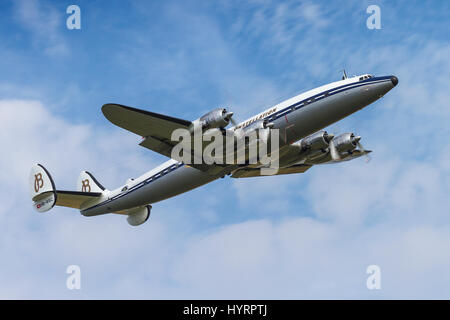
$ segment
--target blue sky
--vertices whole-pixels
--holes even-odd
[[[449,298],[450,224],[448,192],[450,188],[449,100],[450,46],[448,34],[450,7],[449,1],[286,1],[70,1],[2,1],[0,25],[0,137],[2,144],[0,199],[0,297],[7,298],[317,298]],[[80,170],[89,170],[107,187],[111,189],[163,162],[165,158],[138,146],[139,138],[112,125],[102,116],[100,108],[106,102],[115,102],[191,120],[218,106],[227,106],[241,120],[295,94],[338,79],[343,68],[350,74],[397,75],[400,84],[378,102],[327,129],[332,132],[353,131],[362,136],[363,144],[374,151],[370,164],[358,159],[349,163],[313,168],[307,174],[244,180],[222,179],[202,188],[155,205],[148,223],[132,229],[121,216],[81,217],[77,211],[59,207],[45,214],[33,212],[28,194],[28,170],[35,161],[46,165],[60,189],[73,189]],[[65,287],[67,265],[78,264],[82,271],[82,290],[72,292]],[[382,290],[366,289],[366,267],[372,264],[381,266]],[[66,29],[66,7],[76,3],[81,9],[81,30]],[[368,30],[366,8],[373,3],[381,7],[381,30]]]

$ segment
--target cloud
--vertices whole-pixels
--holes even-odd
[[[99,267],[104,263],[116,263],[119,256],[124,257],[133,240],[122,241],[117,235],[126,232],[127,223],[123,216],[115,216],[108,219],[101,217],[93,221],[80,216],[75,210],[60,208],[53,209],[50,213],[39,215],[32,209],[28,191],[28,173],[32,163],[39,162],[46,166],[51,173],[58,189],[74,190],[77,176],[80,170],[87,169],[94,173],[99,180],[112,189],[120,185],[133,173],[140,174],[153,165],[152,161],[143,157],[136,146],[137,140],[118,131],[113,132],[109,129],[95,128],[85,124],[73,124],[52,113],[40,101],[26,100],[0,100],[0,118],[4,121],[0,130],[0,138],[2,142],[3,156],[0,161],[0,178],[3,182],[0,187],[2,205],[0,211],[1,246],[0,251],[4,258],[0,270],[0,295],[5,298],[22,297],[59,297],[59,292],[64,293],[65,269],[69,264],[79,264],[85,266],[91,263]],[[150,236],[157,236],[161,231],[156,222]],[[59,267],[59,271],[53,272]]]
[[[449,245],[448,226],[438,229],[427,227],[411,227],[387,228],[380,226],[361,231],[339,226],[333,223],[321,222],[308,218],[291,218],[276,224],[267,220],[251,221],[229,226],[193,241],[181,257],[174,274],[176,282],[181,283],[181,293],[175,297],[183,297],[185,292],[192,297],[258,299],[283,297],[291,299],[328,298],[374,298],[379,297],[396,298],[445,297],[445,271],[450,263],[449,256],[445,253]],[[365,286],[366,268],[372,264],[380,265],[382,273],[382,292],[369,291]],[[436,291],[423,292],[420,288],[427,288],[434,284]]]
[[[45,54],[55,57],[56,56],[66,55],[69,50],[65,41],[61,35],[60,30],[64,30],[65,26],[63,23],[65,21],[63,17],[64,12],[60,12],[52,5],[47,2],[43,2],[39,0],[19,0],[14,2],[14,13],[17,20],[23,27],[31,33],[36,45],[43,48]]]

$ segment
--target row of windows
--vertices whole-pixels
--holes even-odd
[[[148,183],[174,170],[180,166],[182,165],[182,163],[178,163],[173,165],[168,168],[163,170],[163,171],[158,173],[144,181],[134,187],[134,189],[140,187],[140,186]],[[121,191],[123,192],[128,190],[128,186],[124,186]]]
[[[179,163],[175,164],[166,169],[165,169],[161,172],[160,172],[146,180],[145,183],[147,183],[164,175],[174,170],[180,166],[182,165],[182,163]]]

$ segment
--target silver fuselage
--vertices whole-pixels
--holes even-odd
[[[396,85],[393,76],[375,77],[363,80],[359,76],[331,83],[306,92],[283,102],[241,123],[236,127],[242,127],[258,120],[265,119],[273,123],[275,129],[279,129],[280,137],[280,149],[298,140],[346,117],[379,99]],[[81,209],[81,213],[86,216],[91,216],[113,212],[118,212],[131,208],[155,203],[170,198],[198,187],[220,178],[224,174],[214,175],[198,170],[175,160],[170,160],[121,187],[108,193],[99,203]]]

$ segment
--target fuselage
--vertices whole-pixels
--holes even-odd
[[[398,83],[396,76],[373,77],[369,75],[362,75],[330,83],[308,91],[280,103],[244,121],[231,129],[243,128],[259,120],[266,120],[274,124],[273,129],[279,129],[280,142],[279,147],[281,148],[334,123],[361,109],[379,99]],[[81,209],[81,213],[86,216],[90,216],[114,212],[119,212],[131,208],[155,203],[188,191],[220,178],[224,174],[212,175],[171,159],[156,168],[133,180],[128,181],[126,185],[106,193],[99,203]]]

